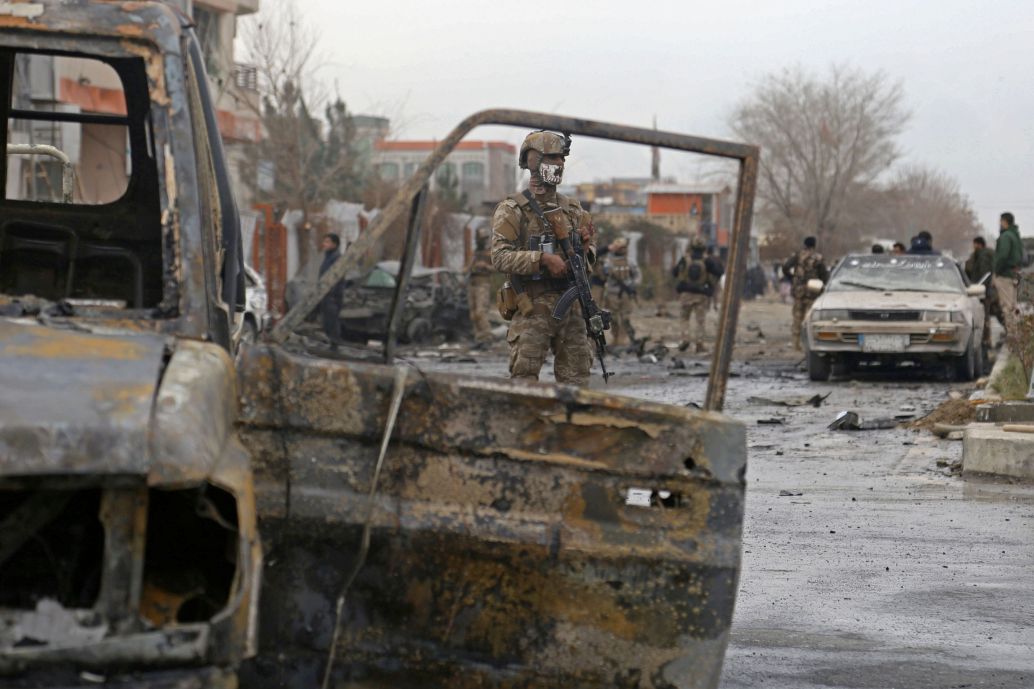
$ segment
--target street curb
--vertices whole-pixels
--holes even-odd
[[[998,476],[1034,482],[1034,435],[1025,433],[1009,432],[993,424],[971,424],[964,434],[962,464],[964,476]]]

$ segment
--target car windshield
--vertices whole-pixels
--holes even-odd
[[[847,291],[864,290],[942,292],[962,292],[964,287],[956,267],[950,259],[938,256],[906,256],[850,256],[844,259],[833,275],[828,286],[828,291]]]

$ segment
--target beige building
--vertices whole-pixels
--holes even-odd
[[[431,187],[440,186],[446,179],[457,180],[459,191],[466,195],[470,212],[479,212],[489,205],[493,205],[516,190],[517,172],[516,149],[512,144],[498,141],[463,141],[449,155],[440,167]],[[409,178],[437,145],[436,141],[389,141],[381,140],[374,143],[373,162],[380,177],[388,182],[400,182]]]

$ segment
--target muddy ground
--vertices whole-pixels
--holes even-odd
[[[951,687],[1030,689],[1034,677],[1034,487],[967,481],[956,475],[962,444],[907,429],[843,432],[825,430],[839,410],[852,410],[865,419],[927,413],[965,386],[947,382],[940,373],[915,372],[903,377],[858,376],[811,384],[789,342],[789,306],[771,300],[744,304],[725,412],[747,424],[749,455],[742,577],[722,687],[945,689]],[[656,363],[627,354],[612,359],[616,375],[607,386],[628,395],[675,404],[703,402],[708,358],[674,352]],[[410,360],[422,368],[505,376],[505,345],[483,352],[409,352]],[[642,307],[635,326],[661,341],[678,342],[677,323],[652,315],[656,308]],[[751,397],[795,398],[830,394],[821,407],[786,407],[752,401]]]

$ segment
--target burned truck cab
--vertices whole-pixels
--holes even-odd
[[[184,19],[160,3],[42,1],[0,3],[0,146],[5,154],[0,170],[0,686],[73,686],[100,683],[158,686],[235,686],[238,661],[253,654],[260,554],[249,457],[236,435],[237,395],[231,336],[234,313],[243,296],[238,222],[197,42]]]

